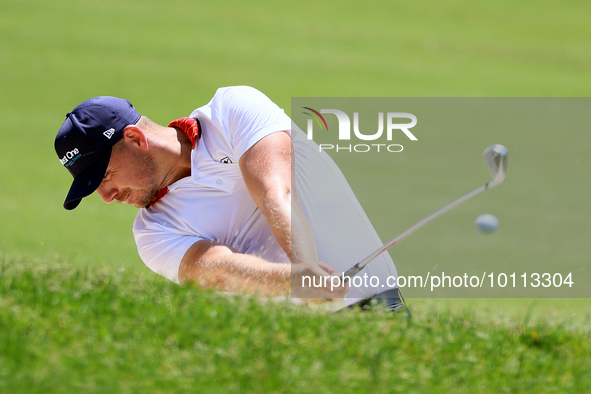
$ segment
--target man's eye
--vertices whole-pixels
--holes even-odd
[[[103,181],[108,181],[110,179],[111,175],[110,173],[106,173],[103,179]]]

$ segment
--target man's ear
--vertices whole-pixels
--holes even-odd
[[[147,138],[145,134],[138,126],[134,125],[129,125],[124,128],[123,134],[123,138],[124,142],[132,145],[141,149],[146,150],[148,149],[148,142]]]

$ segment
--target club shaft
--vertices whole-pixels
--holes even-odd
[[[447,212],[463,202],[482,192],[488,188],[490,181],[457,199],[431,214],[407,229],[392,239],[378,249],[362,261],[356,264],[343,275],[346,277],[351,277],[355,275],[360,271],[371,261],[380,254],[411,234],[429,222]]]

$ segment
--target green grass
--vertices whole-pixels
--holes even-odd
[[[299,392],[589,392],[589,307],[587,299],[492,299],[408,300],[415,316],[413,322],[378,312],[327,315],[307,308],[223,296],[171,284],[153,274],[140,261],[130,232],[135,208],[105,204],[96,196],[88,197],[76,211],[66,212],[61,206],[71,179],[58,163],[52,143],[66,112],[88,97],[107,94],[128,98],[142,112],[162,125],[209,101],[217,87],[240,84],[256,86],[289,112],[291,97],[412,97],[493,96],[586,97],[591,93],[590,2],[579,1],[414,1],[273,2],[269,0],[173,1],[106,0],[99,2],[0,0],[0,256],[0,392]],[[544,127],[495,127],[483,117],[477,130],[468,132],[449,127],[422,134],[418,143],[394,158],[372,157],[358,161],[335,156],[383,240],[387,239],[485,180],[480,150],[493,139],[510,148],[509,174],[505,183],[430,224],[391,251],[402,275],[415,266],[469,265],[477,260],[504,269],[519,264],[588,264],[591,208],[587,202],[589,193],[588,123],[565,131],[562,121],[573,107],[553,115],[545,110]],[[500,231],[485,238],[473,227],[474,217],[487,210],[501,218]]]
[[[142,112],[162,125],[208,102],[217,87],[244,83],[259,88],[289,112],[291,96],[589,96],[591,57],[586,47],[591,29],[586,18],[591,6],[584,1],[530,3],[507,0],[475,6],[469,1],[429,2],[299,2],[295,4],[258,0],[247,3],[231,0],[213,2],[106,1],[92,3],[36,0],[14,1],[0,0],[0,116],[2,120],[0,152],[0,216],[7,225],[0,227],[0,250],[10,254],[59,255],[77,264],[115,264],[142,269],[130,231],[135,209],[115,205],[107,207],[95,196],[85,200],[79,209],[66,213],[61,207],[71,178],[58,163],[52,147],[55,135],[67,112],[87,97],[106,94],[126,97]],[[461,144],[461,134],[422,135],[418,149],[405,156],[403,178],[393,180],[396,186],[393,197],[399,205],[413,201],[414,211],[392,212],[380,197],[366,196],[382,178],[379,172],[358,171],[353,164],[344,169],[383,237],[388,237],[463,191],[461,182],[436,199],[432,187],[443,178],[432,170],[446,158],[433,156],[428,144],[446,149],[462,148],[457,154],[467,159],[441,171],[455,174],[473,166],[467,154],[481,150],[485,142],[473,137],[470,144]],[[583,188],[581,168],[589,168],[584,154],[579,153],[590,139],[582,128],[573,139],[571,129],[558,159],[573,158],[551,182],[544,183],[549,189],[562,190],[560,181]],[[538,150],[515,152],[516,145],[531,141],[551,152],[554,144],[534,130],[505,129],[503,136],[512,151],[511,171],[515,171],[514,160],[521,160],[527,170],[536,173],[528,164],[539,157]],[[438,250],[450,240],[431,235],[428,242]],[[554,196],[544,189],[546,205],[534,207],[546,211]],[[543,185],[530,177],[531,192]],[[409,257],[422,249],[410,245]],[[400,220],[388,222],[389,212]],[[517,207],[526,210],[529,199]],[[582,236],[579,227],[572,236]],[[435,261],[437,253],[425,258]],[[399,169],[398,162],[388,166]]]
[[[0,386],[4,392],[49,393],[165,393],[184,392],[299,393],[414,392],[418,393],[447,392],[465,393],[532,392],[546,393],[585,392],[591,387],[591,331],[567,319],[555,320],[525,317],[515,321],[503,315],[468,311],[429,311],[430,305],[416,306],[413,320],[378,309],[327,314],[284,302],[261,302],[253,298],[225,296],[191,287],[180,287],[151,275],[139,275],[123,269],[109,268],[98,269],[82,268],[54,260],[12,259],[0,255]]]

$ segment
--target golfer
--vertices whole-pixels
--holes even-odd
[[[140,208],[132,228],[140,257],[151,270],[177,283],[193,282],[222,291],[255,293],[265,296],[290,294],[302,298],[345,298],[349,305],[372,297],[396,299],[397,289],[386,286],[386,277],[397,277],[396,267],[387,252],[375,259],[359,275],[375,276],[383,280],[378,287],[367,284],[346,286],[330,280],[320,284],[322,278],[337,276],[381,246],[381,241],[339,169],[326,153],[320,151],[275,103],[257,89],[244,86],[219,88],[209,103],[196,109],[188,116],[162,126],[141,115],[127,100],[104,96],[86,100],[69,112],[56,137],[55,148],[61,163],[75,177],[63,206],[69,210],[76,208],[83,198],[96,191],[107,204],[116,201]]]

